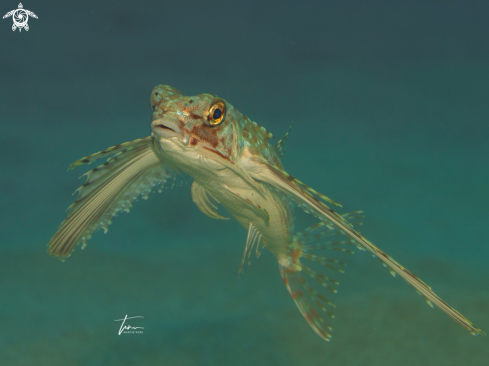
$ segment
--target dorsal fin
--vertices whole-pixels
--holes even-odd
[[[265,139],[273,139],[274,137],[272,133],[265,128],[265,127],[250,119],[245,115],[243,115],[243,120],[241,123],[242,127],[250,133],[259,133]]]
[[[293,123],[292,121],[287,131],[283,137],[274,145],[274,148],[279,158],[281,158],[283,155],[284,154],[285,150],[283,150],[284,145],[288,137],[289,132],[290,132],[293,125]]]

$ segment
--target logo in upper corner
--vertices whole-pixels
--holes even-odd
[[[121,325],[119,329],[118,335],[125,334],[142,334],[143,332],[144,327],[136,327],[132,326],[127,322],[125,322],[129,319],[141,318],[145,318],[142,316],[137,316],[129,317],[128,318],[127,313],[123,319],[113,320],[116,321],[122,321]]]
[[[11,15],[13,19],[13,24],[12,29],[14,32],[17,28],[18,29],[20,33],[23,27],[27,32],[29,30],[28,21],[29,16],[30,16],[37,19],[39,17],[32,12],[25,9],[23,9],[23,7],[22,3],[19,3],[18,8],[11,11],[4,15],[3,19],[10,17]]]

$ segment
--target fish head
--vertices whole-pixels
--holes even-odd
[[[195,159],[204,156],[216,161],[225,160],[235,164],[244,155],[253,154],[276,155],[268,140],[272,137],[271,133],[242,114],[227,101],[212,94],[201,94],[194,96],[187,96],[171,86],[165,85],[159,85],[154,88],[151,94],[150,103],[153,110],[152,121],[152,134],[155,145],[160,154],[180,160],[185,156]]]
[[[150,103],[153,109],[152,122],[152,134],[160,143],[164,151],[166,146],[172,150],[176,148],[186,151],[199,151],[206,150],[218,155],[222,158],[229,159],[232,154],[232,124],[227,122],[232,108],[226,101],[211,94],[201,94],[194,96],[187,96],[174,88],[167,85],[159,85],[153,89],[151,96]]]

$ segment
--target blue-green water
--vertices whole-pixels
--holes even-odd
[[[361,233],[429,284],[440,296],[485,331],[489,331],[489,249],[486,231],[489,214],[489,102],[489,50],[487,46],[489,3],[484,1],[450,2],[433,1],[309,2],[222,2],[88,1],[70,5],[59,1],[22,3],[40,19],[29,18],[30,31],[12,32],[12,18],[0,21],[0,308],[0,365],[488,365],[489,345],[487,337],[474,337],[437,309],[430,309],[404,281],[392,278],[378,262],[365,253],[354,254],[341,281],[331,344],[317,337],[300,315],[281,281],[275,258],[267,251],[236,279],[247,233],[235,222],[214,221],[201,213],[192,202],[189,183],[153,194],[116,219],[106,235],[96,234],[83,252],[79,248],[64,263],[46,254],[46,244],[64,218],[85,167],[66,173],[67,166],[78,158],[122,142],[149,135],[151,110],[147,105],[152,87],[165,82],[190,95],[206,92],[221,96],[279,138],[295,120],[283,160],[286,171],[342,204],[345,212],[362,209],[367,213]],[[118,334],[119,322],[125,316],[145,316],[130,325],[145,327],[143,334]],[[18,3],[1,2],[1,15],[17,7]],[[298,216],[299,224],[309,225],[311,218]]]

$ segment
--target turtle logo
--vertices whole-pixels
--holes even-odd
[[[23,9],[23,7],[22,3],[19,3],[18,8],[11,11],[4,15],[3,18],[4,19],[8,17],[12,16],[13,20],[13,24],[12,29],[14,32],[18,27],[19,33],[23,27],[27,32],[29,29],[29,27],[27,23],[28,21],[29,16],[30,16],[37,19],[38,17],[33,12]]]

